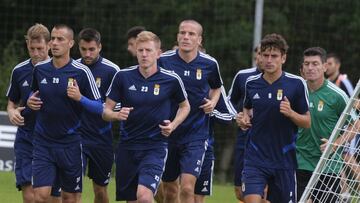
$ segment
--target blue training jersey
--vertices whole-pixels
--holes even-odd
[[[158,124],[162,124],[164,120],[170,120],[172,107],[171,105],[173,102],[178,104],[186,100],[187,96],[182,81],[178,75],[170,71],[160,68],[158,70],[155,74],[145,79],[140,72],[138,66],[133,66],[119,71],[115,75],[106,96],[116,102],[121,104],[122,107],[133,107],[126,121],[122,121],[120,124],[120,140],[119,147],[124,147],[128,149],[149,149],[156,148],[167,145],[167,138],[161,134],[161,130]]]
[[[38,90],[40,93],[40,97],[43,103],[40,110],[38,111],[34,133],[34,143],[41,145],[56,147],[62,147],[70,144],[79,143],[81,138],[77,131],[81,124],[80,121],[80,116],[83,109],[80,103],[71,99],[67,95],[67,89],[68,85],[72,85],[75,79],[80,89],[81,94],[90,99],[97,100],[101,98],[100,94],[96,85],[93,77],[88,67],[72,59],[64,67],[58,68],[54,68],[52,58],[36,65],[33,76],[32,91],[34,92]]]
[[[236,114],[232,105],[228,100],[226,94],[224,87],[222,85],[221,90],[221,94],[217,104],[210,116],[209,134],[208,145],[207,151],[213,151],[214,145],[214,127],[215,123],[217,123],[225,125],[229,125]],[[211,158],[214,159],[214,157]]]
[[[101,115],[97,115],[88,111],[84,109],[81,115],[81,125],[79,129],[79,133],[81,134],[82,142],[83,146],[104,147],[112,147],[112,142],[113,138],[112,133],[112,127],[111,122],[107,122],[103,120]],[[96,85],[99,90],[103,102],[105,101],[106,93],[116,72],[117,72],[121,69],[117,65],[106,59],[101,57],[100,56],[95,63],[88,66],[95,80]],[[76,61],[83,63],[81,58]]]
[[[229,93],[229,99],[232,104],[238,112],[244,111],[243,110],[243,102],[245,94],[245,87],[246,79],[250,76],[257,75],[261,73],[261,71],[256,67],[252,67],[254,68],[250,68],[238,71],[233,80]],[[247,139],[247,131],[244,131],[239,128],[238,127],[237,139],[235,147],[239,149],[244,149]]]
[[[245,164],[267,168],[284,169],[297,169],[295,145],[298,128],[289,118],[280,113],[280,103],[286,96],[290,102],[292,110],[300,114],[305,114],[308,110],[308,94],[305,81],[301,77],[283,72],[280,78],[271,84],[264,80],[262,73],[248,78],[246,82],[245,89],[244,108],[253,109],[252,126],[248,131],[249,141],[245,150]]]
[[[204,113],[203,109],[199,108],[204,102],[204,98],[209,98],[209,89],[216,89],[222,87],[222,82],[217,61],[209,55],[199,52],[196,58],[192,61],[188,63],[179,57],[178,50],[172,50],[163,53],[158,62],[160,67],[173,71],[180,76],[184,83],[191,109],[190,113],[183,123],[174,131],[170,137],[169,141],[183,144],[199,140],[205,140],[209,138],[209,116]]]
[[[26,102],[30,94],[31,90],[32,76],[34,67],[31,62],[31,58],[27,60],[22,62],[16,65],[13,70],[11,75],[10,82],[6,95],[9,100],[13,102],[19,106],[25,106],[25,109],[20,113],[24,118],[24,125],[17,128],[27,132],[30,137],[23,138],[29,141],[32,141],[32,132],[34,128],[36,116],[36,112],[32,110],[26,106]]]

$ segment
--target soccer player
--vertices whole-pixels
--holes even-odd
[[[340,70],[341,64],[340,58],[335,54],[333,53],[331,53],[327,55],[327,61],[326,59],[327,64],[326,77],[327,75],[328,79],[342,89],[349,97],[352,96],[353,92],[353,86],[351,82],[348,78],[346,74],[340,74]]]
[[[114,160],[112,128],[111,123],[104,121],[100,115],[95,115],[91,112],[84,110],[81,115],[81,125],[79,129],[79,132],[82,138],[82,143],[83,161],[84,173],[88,162],[88,176],[93,182],[93,188],[95,196],[94,203],[104,203],[109,202],[107,191],[107,186],[109,182],[112,167]],[[81,58],[76,61],[78,61],[88,66],[95,80],[97,88],[98,88],[103,102],[105,101],[105,95],[116,72],[120,70],[119,67],[107,59],[100,56],[100,52],[102,48],[100,32],[92,28],[86,28],[81,30],[78,36],[79,43],[78,41]]]
[[[250,76],[257,75],[261,73],[260,66],[260,46],[257,46],[255,50],[255,55],[256,67],[246,69],[238,71],[233,80],[229,93],[229,98],[228,98],[231,103],[233,107],[235,107],[237,111],[242,112],[243,106],[243,101],[245,94],[245,85],[246,79]],[[241,190],[242,180],[242,175],[244,160],[244,152],[245,146],[247,139],[247,131],[244,131],[239,128],[238,130],[236,143],[235,146],[235,150],[234,155],[235,153],[234,168],[234,176],[235,194],[238,200],[243,201],[242,188]],[[240,119],[240,116],[237,116],[237,119]]]
[[[307,91],[305,81],[300,77],[287,73],[282,70],[282,66],[285,62],[288,45],[282,36],[278,34],[268,34],[261,41],[261,58],[263,73],[249,77],[246,81],[243,114],[243,118],[239,124],[244,130],[252,127],[248,134],[249,137],[245,151],[242,188],[245,202],[260,203],[264,194],[264,188],[268,184],[268,201],[281,203],[296,202],[296,194],[295,171],[297,167],[296,161],[295,146],[298,127],[309,128],[311,123],[308,105]]]
[[[298,164],[298,168],[296,172],[297,180],[297,190],[298,200],[300,200],[301,196],[304,191],[306,186],[309,181],[322,154],[320,147],[322,143],[322,139],[329,139],[330,136],[338,120],[346,106],[348,99],[346,93],[336,86],[336,85],[325,79],[326,65],[326,52],[323,48],[317,47],[312,47],[305,50],[303,54],[303,65],[301,71],[307,82],[307,87],[309,91],[309,106],[312,123],[310,129],[299,128],[299,135],[296,144],[296,152]],[[337,177],[337,175],[341,169],[341,164],[337,164],[332,167],[331,172],[327,177],[323,176],[321,182],[329,182],[329,185],[336,185],[340,184],[339,179],[329,177]],[[319,193],[312,198],[313,202],[319,202],[321,195],[325,195]],[[338,201],[337,197],[330,198],[331,194],[330,190],[326,195],[327,196],[334,202]],[[333,190],[340,189],[340,187],[334,187]]]
[[[187,118],[177,129],[172,135],[169,140],[169,153],[163,178],[165,195],[165,202],[175,202],[178,196],[177,178],[180,177],[180,202],[185,203],[194,202],[194,188],[196,180],[200,173],[202,162],[207,145],[207,140],[209,137],[209,115],[213,110],[220,96],[220,89],[222,82],[217,61],[208,55],[198,51],[202,40],[202,26],[196,20],[183,20],[179,26],[179,31],[177,35],[178,49],[169,51],[163,54],[159,60],[159,65],[164,68],[173,71],[179,75],[182,79],[189,97],[189,101],[191,108],[190,114]]]
[[[101,102],[96,102],[101,96],[97,88],[93,77],[90,70],[84,65],[70,58],[70,49],[74,44],[73,35],[73,30],[66,25],[55,25],[51,32],[51,37],[50,46],[53,58],[36,64],[33,74],[32,89],[33,93],[26,102],[31,109],[38,111],[34,131],[34,139],[32,183],[35,191],[35,202],[39,203],[47,201],[49,196],[51,187],[56,177],[58,177],[62,191],[62,199],[63,203],[74,202],[79,199],[82,188],[82,155],[80,143],[81,138],[78,129],[81,125],[80,120],[80,116],[83,108],[93,109],[98,113],[102,113],[102,107]],[[72,95],[75,89],[80,89],[82,96],[75,101]]]
[[[29,203],[34,202],[34,192],[31,183],[32,168],[31,164],[33,158],[32,154],[33,148],[33,131],[35,123],[36,113],[24,105],[31,91],[32,74],[34,67],[38,62],[43,61],[49,58],[48,54],[49,50],[50,33],[44,25],[40,24],[35,24],[29,28],[25,37],[28,52],[30,59],[20,63],[14,67],[11,77],[9,88],[6,95],[8,98],[7,110],[11,123],[18,126],[14,147],[16,160],[15,168],[16,182],[16,187],[22,191],[23,203]],[[52,188],[52,198],[51,202],[61,202],[59,188]]]
[[[167,138],[179,125],[186,117],[190,110],[186,92],[180,77],[176,74],[158,67],[157,62],[161,52],[160,48],[161,44],[160,40],[154,33],[147,31],[143,31],[137,37],[136,41],[137,57],[139,65],[127,68],[120,71],[116,74],[108,91],[103,116],[104,119],[110,121],[118,120],[123,121],[120,127],[121,138],[119,144],[116,155],[116,201],[125,200],[129,202],[148,203],[152,202],[155,193],[163,173],[167,156]],[[176,116],[170,121],[172,110],[174,102],[178,104]],[[122,106],[119,112],[114,112],[113,109],[119,101]]]
[[[137,55],[136,50],[136,38],[139,33],[146,30],[145,27],[141,26],[136,26],[132,27],[128,30],[126,36],[127,34],[127,49],[130,54],[134,57],[138,56]]]
[[[205,197],[212,195],[213,174],[214,162],[215,158],[214,153],[214,127],[216,122],[223,125],[229,125],[236,114],[236,112],[229,101],[228,101],[224,87],[222,85],[221,90],[221,95],[215,108],[210,115],[209,132],[208,146],[206,150],[200,175],[196,181],[195,188],[195,203],[205,203]]]

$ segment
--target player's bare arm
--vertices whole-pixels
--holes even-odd
[[[190,111],[190,105],[187,99],[179,104],[179,107],[176,115],[173,121],[165,120],[162,125],[161,123],[159,126],[161,128],[161,132],[164,136],[168,136],[184,121],[188,115]]]
[[[114,112],[113,110],[116,104],[117,103],[109,98],[106,98],[106,100],[102,116],[105,121],[118,121],[127,120],[131,110],[133,110],[133,107],[122,107],[119,112]]]
[[[199,107],[202,108],[206,114],[207,114],[211,113],[214,109],[219,99],[221,92],[221,88],[216,88],[218,89],[210,89],[209,94],[209,99],[205,98],[204,99],[204,104]]]
[[[311,121],[310,112],[308,111],[304,114],[300,114],[292,110],[290,103],[290,102],[285,95],[283,100],[281,101],[280,106],[280,112],[286,116],[286,117],[290,118],[292,122],[293,122],[299,127],[306,128],[310,128],[311,126]]]

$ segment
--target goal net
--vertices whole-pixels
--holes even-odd
[[[359,94],[360,80],[359,80],[353,94],[335,127],[329,139],[328,144],[301,198],[300,203],[317,203],[360,203],[360,116],[360,96]]]

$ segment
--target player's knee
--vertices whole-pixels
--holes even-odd
[[[71,193],[63,192],[62,195],[62,203],[77,203],[77,200],[81,198],[77,197],[81,194],[79,193]]]
[[[34,199],[35,197],[33,192],[23,192],[23,202],[26,203],[30,203],[34,202]]]
[[[241,187],[235,187],[235,194],[237,199],[243,201],[244,199]]]
[[[137,202],[140,203],[152,203],[153,199],[153,193],[151,191],[141,190],[139,191],[138,189],[137,196]]]
[[[34,196],[35,203],[45,203],[49,201],[49,195],[48,195],[44,193],[36,193]]]
[[[94,193],[95,199],[100,200],[107,199],[107,192],[106,187],[94,187]]]
[[[164,195],[166,199],[176,199],[178,197],[179,189],[178,185],[176,184],[165,183],[163,187]]]
[[[181,186],[181,190],[180,192],[181,196],[194,196],[194,186],[190,184],[186,184]]]

